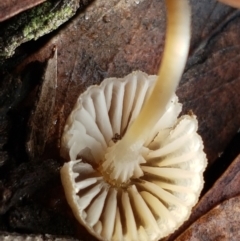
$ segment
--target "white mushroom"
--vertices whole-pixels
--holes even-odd
[[[196,203],[203,185],[203,172],[206,166],[206,157],[203,151],[202,139],[197,133],[197,121],[195,116],[191,114],[177,118],[182,107],[174,93],[183,71],[188,53],[189,39],[190,12],[187,0],[167,0],[168,18],[168,28],[166,46],[159,76],[149,76],[143,72],[137,71],[121,79],[111,78],[105,79],[100,86],[92,86],[79,97],[75,106],[66,123],[62,137],[61,150],[63,156],[71,160],[61,168],[61,177],[67,200],[77,220],[87,228],[89,232],[100,240],[111,241],[155,241],[168,235],[181,225],[188,217],[192,208]]]

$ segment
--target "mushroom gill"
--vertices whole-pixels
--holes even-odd
[[[203,145],[201,137],[197,133],[198,123],[193,113],[179,117],[182,107],[174,93],[183,71],[188,53],[190,29],[190,12],[187,0],[167,0],[168,22],[166,44],[159,76],[148,75],[140,71],[136,71],[121,79],[113,78],[105,79],[100,86],[90,86],[78,99],[72,112],[67,120],[62,137],[61,146],[61,152],[64,157],[71,160],[65,163],[61,170],[61,177],[67,200],[77,220],[87,228],[89,232],[100,240],[111,241],[155,241],[168,235],[180,226],[188,217],[192,208],[196,203],[203,185],[203,172],[206,166],[206,157],[203,151]]]

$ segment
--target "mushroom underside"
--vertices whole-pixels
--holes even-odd
[[[196,203],[203,185],[203,172],[206,166],[206,157],[203,151],[203,145],[201,137],[197,133],[197,120],[193,114],[178,117],[182,107],[175,94],[169,103],[163,116],[154,126],[150,126],[148,137],[141,143],[133,147],[129,147],[130,154],[125,156],[123,161],[113,160],[113,165],[106,160],[110,152],[114,159],[114,149],[138,115],[151,93],[157,77],[148,75],[140,71],[136,71],[122,79],[111,78],[104,80],[100,86],[93,86],[80,96],[74,108],[67,121],[62,138],[61,152],[65,158],[70,159],[61,170],[61,177],[67,199],[77,220],[87,228],[91,234],[101,240],[126,241],[145,240],[154,241],[164,237],[175,230],[188,218],[191,209]],[[118,180],[127,180],[122,182]]]

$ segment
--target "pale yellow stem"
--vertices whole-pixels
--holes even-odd
[[[121,141],[127,143],[127,145],[139,142],[139,140],[145,141],[149,132],[165,112],[167,105],[171,99],[178,85],[185,67],[189,49],[190,41],[190,24],[191,20],[190,11],[190,7],[187,0],[166,0],[167,12],[167,26],[166,41],[161,66],[159,72],[157,81],[150,97],[146,102],[138,117],[129,129]]]
[[[167,27],[166,42],[158,78],[151,94],[137,118],[127,131],[122,139],[106,151],[105,160],[102,166],[104,172],[119,185],[126,182],[131,178],[138,178],[143,175],[142,169],[140,168],[140,164],[144,162],[141,152],[144,143],[148,137],[148,134],[164,113],[168,104],[173,96],[182,75],[187,59],[190,41],[190,9],[188,4],[188,0],[166,0],[167,12]]]

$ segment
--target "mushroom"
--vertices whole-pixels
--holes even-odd
[[[190,10],[187,0],[167,0],[168,22],[166,44],[161,67],[158,76],[148,75],[140,71],[136,71],[123,78],[108,78],[103,81],[100,86],[91,86],[79,97],[66,123],[61,140],[61,152],[64,157],[71,160],[64,164],[61,170],[61,178],[67,200],[77,220],[86,227],[89,232],[100,240],[109,241],[156,241],[168,235],[176,229],[189,217],[191,209],[196,203],[203,186],[203,173],[207,163],[202,140],[197,133],[198,122],[195,115],[191,113],[179,117],[182,107],[174,93],[179,82],[187,59],[190,37]]]

